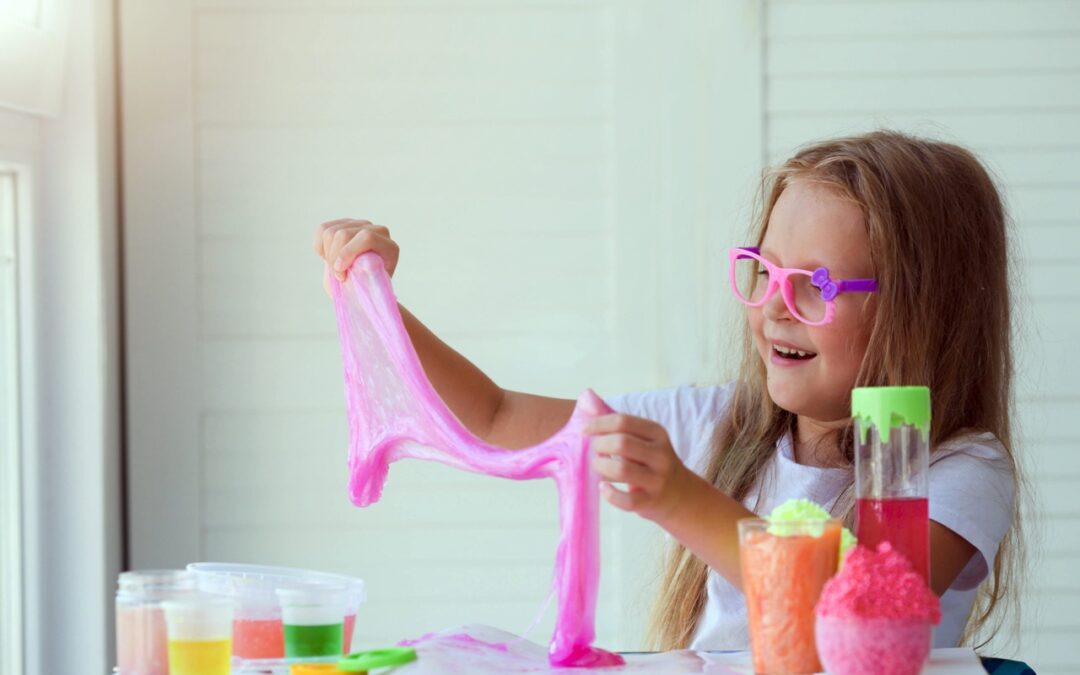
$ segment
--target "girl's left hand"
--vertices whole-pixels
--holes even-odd
[[[665,428],[652,420],[623,414],[611,414],[593,418],[584,425],[583,432],[591,436],[592,465],[597,472],[606,482],[601,483],[601,493],[608,502],[622,510],[634,512],[653,521],[663,520],[674,512],[680,500],[688,492],[685,488],[694,474],[685,466],[675,452]],[[628,486],[626,491],[615,488],[611,483],[623,483]]]

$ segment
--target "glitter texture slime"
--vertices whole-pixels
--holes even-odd
[[[837,570],[842,528],[840,520],[811,520],[776,523],[763,519],[747,518],[739,521],[740,565],[755,674],[814,674],[821,670],[814,637],[815,607],[824,584]]]
[[[872,672],[881,675],[918,675],[931,651],[932,627],[941,621],[940,602],[906,556],[901,554],[886,540],[875,549],[857,545],[849,554],[840,573],[826,583],[816,609],[816,644],[822,663],[831,675],[859,675]]]
[[[356,259],[344,283],[331,278],[331,290],[336,312],[343,359],[350,440],[350,498],[356,506],[368,506],[379,499],[391,462],[407,458],[435,461],[463,470],[517,480],[553,478],[559,493],[561,530],[556,556],[554,582],[558,605],[557,623],[548,650],[551,665],[597,667],[624,663],[618,655],[593,647],[595,606],[599,577],[598,509],[598,478],[589,461],[588,437],[580,431],[587,419],[612,412],[592,390],[586,390],[578,400],[570,420],[557,434],[533,447],[512,451],[486,444],[468,431],[444,404],[426,376],[405,329],[389,279],[379,255],[367,252]]]

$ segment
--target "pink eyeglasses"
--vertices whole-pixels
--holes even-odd
[[[730,279],[733,292],[740,301],[751,307],[759,307],[765,304],[779,289],[787,307],[794,317],[807,325],[818,326],[831,322],[835,314],[835,298],[842,292],[875,292],[879,289],[875,279],[840,280],[830,279],[828,269],[822,266],[812,271],[801,269],[780,267],[761,257],[757,247],[736,247],[729,249]]]

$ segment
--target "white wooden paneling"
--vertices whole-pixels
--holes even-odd
[[[1080,182],[1075,160],[1080,150],[1080,4],[1069,2],[950,1],[946,2],[770,1],[766,10],[766,157],[779,162],[800,145],[819,138],[886,126],[958,142],[978,152],[999,179],[1014,219],[1019,282],[1016,292],[1018,441],[1037,504],[1024,528],[1033,555],[1022,606],[1023,626],[1015,652],[1042,673],[1077,673],[1074,637],[1080,630],[1074,610],[1080,594],[1073,571],[1080,560],[1080,467],[1075,450],[1080,441],[1074,418],[1080,406],[1080,374],[1070,350],[1080,325],[1080,212],[1075,201]]]
[[[717,284],[702,282],[737,229],[761,155],[759,95],[731,100],[727,93],[760,91],[760,6],[752,0],[723,4],[694,0],[675,9],[660,0],[500,3],[466,0],[124,1],[121,5],[125,116],[131,550],[134,566],[177,566],[198,558],[296,565],[356,574],[368,580],[371,600],[362,617],[361,640],[376,645],[461,623],[482,622],[521,631],[532,621],[549,588],[557,519],[554,485],[502,482],[409,463],[394,466],[382,502],[362,511],[347,502],[346,429],[336,328],[309,240],[316,223],[342,216],[366,217],[388,225],[403,248],[394,286],[404,305],[505,387],[570,398],[589,385],[603,394],[701,379],[712,364]],[[598,638],[606,647],[638,648],[659,551],[657,529],[640,519],[603,508]],[[553,625],[551,611],[532,636],[542,643]]]

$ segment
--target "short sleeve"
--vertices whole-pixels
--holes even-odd
[[[689,468],[700,473],[706,469],[709,446],[715,425],[725,412],[730,401],[733,384],[712,386],[697,386],[683,385],[671,388],[622,394],[604,398],[605,402],[617,412],[646,418],[655,421],[666,429],[676,453]]]
[[[929,475],[930,519],[950,529],[975,547],[977,551],[950,587],[957,590],[969,590],[978,586],[987,575],[998,550],[999,545],[1012,523],[1015,493],[1012,463],[1001,443],[990,433],[967,436],[948,442],[932,455]]]

